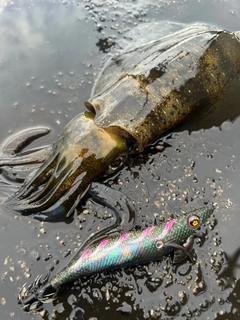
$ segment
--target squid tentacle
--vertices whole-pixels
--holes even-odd
[[[48,134],[51,130],[45,127],[37,127],[35,128],[31,128],[22,131],[17,134],[10,137],[7,141],[2,148],[0,155],[1,155],[0,160],[0,167],[5,165],[12,166],[16,166],[26,164],[40,163],[44,161],[48,156],[51,149],[50,146],[33,149],[23,152],[21,151],[29,145],[35,140],[40,138]]]

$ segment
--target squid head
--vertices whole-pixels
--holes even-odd
[[[70,121],[52,147],[48,157],[44,162],[40,168],[33,172],[16,194],[5,203],[12,209],[23,214],[37,213],[44,216],[70,216],[75,208],[77,204],[87,191],[91,183],[103,175],[115,159],[128,152],[126,141],[123,137],[114,131],[114,128],[108,129],[104,129],[96,126],[94,122],[94,115],[89,112],[85,112],[78,115]]]

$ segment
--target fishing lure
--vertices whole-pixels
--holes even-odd
[[[199,123],[199,115],[209,117],[217,101],[222,101],[232,84],[239,79],[240,69],[240,49],[239,32],[229,32],[216,27],[202,24],[184,25],[177,31],[160,38],[155,34],[151,25],[140,43],[136,40],[131,47],[112,57],[103,69],[94,87],[92,96],[85,104],[88,110],[78,115],[68,123],[56,142],[51,146],[30,152],[20,152],[29,141],[30,134],[41,135],[41,130],[28,131],[18,135],[6,145],[0,158],[0,166],[7,166],[6,171],[10,171],[11,167],[31,163],[44,162],[41,166],[26,178],[22,186],[6,203],[11,209],[22,214],[33,214],[47,220],[62,219],[70,216],[86,192],[92,193],[92,183],[97,181],[107,173],[109,168],[120,159],[120,165],[128,155],[140,152],[148,145],[159,138],[161,134],[185,120],[191,125],[192,119],[188,117],[193,114]],[[231,112],[229,107],[224,115],[226,121]],[[216,121],[220,115],[218,113],[212,125],[220,125]],[[12,148],[15,141],[16,149]],[[17,175],[11,174],[12,179]],[[152,34],[149,42],[149,33]],[[43,130],[42,134],[48,133]]]
[[[181,216],[180,218],[171,220],[166,223],[149,227],[143,231],[129,232],[116,237],[109,237],[81,251],[58,273],[50,280],[48,275],[42,282],[41,277],[37,277],[33,284],[28,288],[23,287],[19,292],[18,300],[25,312],[34,313],[42,309],[43,302],[49,302],[56,297],[59,291],[63,286],[83,277],[89,276],[104,271],[109,271],[130,266],[135,266],[159,260],[164,255],[168,254],[175,249],[181,249],[185,254],[191,258],[191,255],[183,245],[186,241],[210,216],[216,206],[214,205],[203,207]]]

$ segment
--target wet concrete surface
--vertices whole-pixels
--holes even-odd
[[[148,147],[143,154],[132,157],[120,173],[104,182],[113,188],[124,192],[135,204],[137,211],[136,228],[143,228],[191,210],[210,202],[217,202],[219,206],[214,215],[202,229],[205,235],[204,239],[194,241],[194,264],[186,261],[179,266],[173,266],[167,257],[156,263],[98,275],[74,285],[63,293],[39,315],[26,315],[17,303],[17,291],[26,282],[30,284],[38,274],[55,273],[65,265],[88,236],[112,222],[113,218],[111,211],[94,203],[86,197],[73,219],[67,223],[42,223],[27,217],[17,216],[3,205],[6,193],[1,192],[0,272],[1,276],[0,291],[1,319],[105,319],[212,319],[236,319],[240,316],[239,305],[240,294],[239,227],[240,128],[240,119],[233,122],[224,122],[221,126],[203,130],[193,126],[190,133],[182,128],[167,134],[154,146]],[[32,126],[49,126],[52,131],[47,137],[35,142],[33,147],[52,143],[65,125],[73,116],[84,110],[84,101],[89,98],[95,80],[113,45],[118,46],[126,33],[137,25],[155,20],[168,20],[186,23],[202,21],[217,25],[228,30],[240,30],[240,5],[237,0],[227,1],[148,1],[135,1],[131,2],[117,1],[102,2],[98,1],[35,1],[0,2],[0,31],[1,37],[0,64],[1,74],[0,79],[1,101],[0,136],[2,143],[13,133]],[[239,109],[234,99],[226,110],[226,120],[230,108]]]

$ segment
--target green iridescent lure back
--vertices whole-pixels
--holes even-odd
[[[198,227],[202,225],[213,212],[215,206],[207,206],[193,211],[176,219],[171,220],[164,224],[149,227],[143,231],[129,232],[117,237],[109,237],[79,253],[75,258],[70,261],[68,265],[51,280],[51,285],[56,289],[65,284],[80,278],[104,271],[108,271],[129,266],[135,266],[153,261],[159,260],[162,256],[167,254],[174,250],[174,245],[181,245],[195,232]]]

